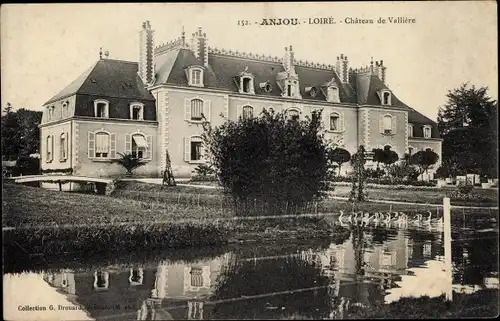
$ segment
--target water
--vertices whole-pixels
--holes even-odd
[[[398,300],[402,296],[438,296],[445,291],[443,238],[439,228],[397,228],[351,227],[351,235],[344,243],[336,244],[322,241],[297,244],[251,245],[157,253],[151,257],[139,256],[96,258],[95,262],[84,263],[71,261],[51,262],[41,271],[4,274],[5,319],[28,319],[34,314],[26,309],[47,309],[36,314],[47,319],[82,320],[86,319],[111,320],[225,319],[280,319],[303,318],[337,319],[345,316],[353,306],[365,308]],[[489,286],[490,279],[498,270],[498,232],[466,232],[461,226],[453,226],[452,254],[454,267],[453,280],[455,290],[471,291]]]

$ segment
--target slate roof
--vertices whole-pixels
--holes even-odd
[[[120,60],[108,59],[100,59],[90,68],[82,74],[74,81],[44,104],[48,104],[68,96],[75,94],[85,94],[98,96],[145,100],[155,101],[153,95],[145,88],[143,83],[138,74],[138,63]]]

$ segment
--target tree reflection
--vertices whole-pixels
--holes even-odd
[[[256,317],[261,318],[279,318],[295,316],[321,318],[327,317],[331,309],[332,302],[328,289],[331,279],[321,274],[321,267],[312,260],[307,261],[299,258],[287,258],[282,260],[240,261],[230,269],[224,272],[219,276],[216,288],[210,301],[214,301],[249,296],[264,295],[261,297],[216,303],[213,310],[213,318],[247,319]],[[279,293],[279,292],[299,290],[291,293]]]

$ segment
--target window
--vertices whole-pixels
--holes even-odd
[[[47,162],[51,162],[53,159],[53,136],[49,135],[46,139],[46,160]]]
[[[427,151],[433,151],[435,150],[429,147],[428,147],[424,150]]]
[[[291,84],[287,85],[287,96],[290,97],[292,96],[291,91],[291,85],[289,85]]]
[[[408,148],[408,152],[411,156],[413,154],[414,150],[414,148],[410,146]]]
[[[64,118],[68,117],[68,102],[64,102],[62,105],[61,113],[61,117]]]
[[[408,137],[413,137],[413,126],[412,124],[408,124]]]
[[[137,268],[139,269],[130,269],[129,282],[132,285],[139,285],[143,284],[143,269],[141,268]]]
[[[53,106],[49,106],[47,109],[47,121],[52,121],[54,117],[54,111],[55,107]]]
[[[424,138],[431,138],[431,127],[429,126],[424,126]]]
[[[246,76],[248,77],[242,77],[241,80],[241,92],[246,93],[254,93],[253,83],[253,79],[254,78]]]
[[[383,133],[387,134],[391,134],[392,132],[392,116],[388,115],[385,115],[383,118]]]
[[[191,100],[191,120],[200,121],[202,120],[203,108],[203,101],[200,99],[195,99]]]
[[[340,102],[339,97],[339,91],[337,87],[335,86],[329,86],[327,90],[327,100],[330,102]]]
[[[68,273],[64,272],[61,275],[61,287],[67,287],[68,285]]]
[[[339,114],[336,113],[332,113],[330,116],[330,129],[331,131],[335,131],[339,130]]]
[[[391,105],[391,92],[386,90],[385,90],[381,92],[381,99],[382,105]]]
[[[287,114],[290,120],[294,121],[298,121],[300,117],[299,112],[300,111],[293,109],[291,109],[287,111]]]
[[[203,272],[201,268],[191,268],[191,273],[190,271],[191,277],[191,286],[194,287],[203,287]]]
[[[244,106],[243,109],[243,119],[249,119],[253,117],[253,107],[249,106]]]
[[[109,154],[110,148],[110,135],[106,133],[101,132],[96,134],[95,135],[95,157],[98,158],[107,158]]]
[[[67,138],[65,133],[62,133],[60,137],[60,159],[61,161],[65,161],[67,158]]]
[[[100,118],[109,118],[109,102],[105,100],[100,99],[94,101],[94,107],[95,117]]]
[[[130,105],[130,118],[134,120],[143,120],[143,104],[135,103],[134,103]]]
[[[198,68],[194,68],[190,69],[189,76],[189,85],[194,86],[203,86],[203,69],[199,67]]]
[[[202,142],[200,141],[191,141],[191,153],[190,160],[193,161],[197,161],[201,160],[202,144]]]
[[[132,152],[132,157],[141,159],[145,157],[147,148],[148,148],[148,144],[145,137],[144,136],[139,134],[136,134],[132,136],[132,140],[131,145],[132,143],[132,149],[131,154]]]

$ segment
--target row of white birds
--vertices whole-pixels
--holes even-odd
[[[400,226],[408,226],[409,224],[416,225],[430,225],[432,224],[443,225],[443,217],[437,218],[432,218],[432,212],[428,211],[424,214],[413,214],[413,215],[395,211],[383,212],[376,212],[371,214],[367,212],[355,212],[348,214],[346,214],[341,210],[338,219],[341,224],[347,224],[367,226],[372,223],[376,225],[382,224],[388,226],[394,224]]]

